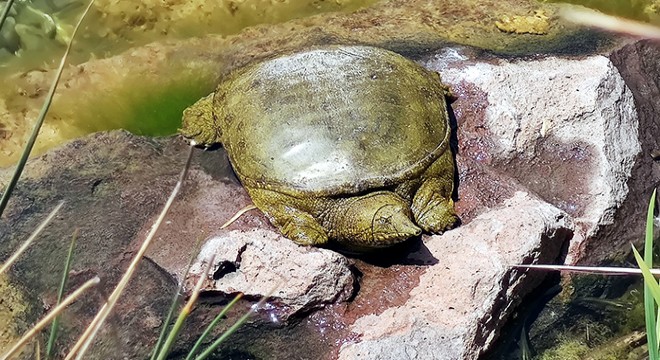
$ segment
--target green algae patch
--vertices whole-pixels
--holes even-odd
[[[192,62],[186,64],[171,58],[169,63],[159,68],[168,76],[138,68],[137,72],[123,73],[124,64],[109,62],[103,71],[89,72],[86,63],[67,70],[77,75],[61,83],[32,154],[37,155],[63,142],[95,132],[116,129],[125,129],[140,135],[161,136],[174,134],[181,125],[182,111],[201,97],[211,92],[215,86],[216,79],[214,75],[197,66]],[[0,134],[4,122],[7,130],[14,133],[4,141],[0,135],[0,152],[6,156],[0,156],[0,167],[8,166],[18,157],[21,148],[30,131],[29,125],[36,119],[42,88],[38,84],[48,79],[48,73],[36,72],[15,80],[20,93],[5,92],[5,101],[0,100],[0,109],[5,116],[0,122]],[[66,91],[69,87],[79,90],[74,94]]]
[[[76,117],[77,122],[70,124],[83,134],[99,131],[122,128],[138,135],[161,136],[174,134],[181,125],[181,117],[183,110],[201,97],[207,95],[214,87],[208,80],[194,77],[186,79],[142,82],[135,80],[127,80],[121,88],[105,97],[93,102],[93,105],[80,109]]]
[[[0,324],[3,324],[0,327],[0,354],[4,353],[10,349],[20,338],[22,332],[25,331],[25,320],[28,309],[26,302],[22,293],[17,287],[10,283],[9,279],[6,274],[0,274]]]
[[[555,348],[551,349],[547,351],[539,357],[539,360],[580,360],[584,359],[584,356],[589,353],[590,349],[588,346],[578,341],[573,340],[569,340],[562,343]]]
[[[93,59],[110,57],[132,48],[163,40],[179,40],[208,34],[233,35],[247,27],[262,24],[276,24],[291,20],[329,12],[351,12],[372,4],[378,0],[337,0],[329,1],[307,0],[227,0],[219,1],[191,0],[142,0],[136,1],[114,0],[96,0],[87,18],[70,56],[70,62],[77,64]],[[29,47],[19,48],[19,56],[12,55],[7,51],[0,50],[0,75],[8,74],[12,72],[43,68],[42,66],[55,67],[64,46],[61,42],[43,35],[39,42]],[[69,34],[86,2],[81,0],[66,0],[63,6],[47,0],[32,0],[31,5],[49,15],[64,29],[65,36]]]

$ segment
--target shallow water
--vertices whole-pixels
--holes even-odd
[[[650,23],[660,25],[660,3],[653,0],[610,0],[606,1],[598,0],[556,0],[551,2],[566,3],[571,4],[582,5],[586,7],[598,10],[610,15],[613,15]]]
[[[210,34],[233,35],[247,27],[262,24],[274,24],[327,12],[338,11],[351,12],[376,2],[378,0],[224,0],[209,2],[201,0],[169,0],[165,1],[145,0],[139,2],[115,0],[95,0],[92,9],[86,17],[76,38],[69,59],[70,63],[77,64],[92,59],[106,58],[124,51],[156,41],[178,40]],[[15,56],[6,51],[0,52],[0,75],[43,68],[55,67],[64,48],[64,44],[56,40],[44,37],[41,41],[31,40],[32,48],[23,49]],[[47,0],[32,0],[31,4],[37,9],[51,15],[56,23],[60,24],[64,33],[70,36],[74,25],[87,3],[83,0],[62,0],[56,3],[69,3],[63,10],[54,10],[47,4]]]
[[[211,34],[229,36],[253,25],[280,23],[292,19],[330,12],[351,12],[373,3],[377,0],[235,0],[226,0],[215,2],[172,0],[144,0],[139,3],[114,0],[96,0],[76,37],[68,63],[79,64],[95,59],[105,59],[121,53],[132,52],[154,42],[169,42]],[[98,131],[122,128],[137,134],[156,136],[173,134],[180,125],[181,111],[212,90],[216,80],[207,73],[197,71],[195,66],[172,59],[167,62],[171,72],[161,69],[161,73],[147,78],[146,74],[124,78],[110,70],[76,75],[76,81],[94,83],[90,90],[75,95],[56,96],[33,153],[37,155],[65,141]],[[47,92],[46,87],[32,84],[49,82],[53,72],[46,72],[57,67],[65,47],[63,42],[43,36],[30,40],[29,47],[19,50],[16,55],[0,49],[0,75],[4,80],[0,92],[0,113],[7,114],[0,121],[0,169],[15,162],[36,118],[41,102],[38,98]],[[31,3],[35,9],[52,15],[66,37],[72,33],[72,27],[85,6],[81,0],[59,0],[72,2],[63,10],[53,12],[45,0],[35,0]],[[123,83],[122,89],[99,89],[99,84],[105,83]],[[115,62],[112,67],[137,67],[141,64],[123,64]],[[89,109],[85,101],[94,103],[93,109]],[[70,86],[64,82],[59,88]]]

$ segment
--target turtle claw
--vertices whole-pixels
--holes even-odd
[[[453,200],[450,198],[451,194],[452,184],[436,178],[432,178],[424,182],[413,199],[412,210],[416,223],[426,232],[440,234],[447,230],[454,228],[458,224],[459,219],[455,213]]]
[[[448,204],[447,202],[436,204],[432,204],[422,211],[420,215],[416,219],[417,224],[427,233],[441,234],[455,227],[458,223],[459,219],[454,212],[451,200]]]
[[[326,244],[328,241],[328,236],[322,228],[317,228],[305,226],[301,226],[292,222],[288,222],[280,231],[288,238],[300,245],[307,246],[318,246]]]

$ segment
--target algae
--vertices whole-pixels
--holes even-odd
[[[4,324],[0,328],[0,354],[4,353],[10,349],[12,345],[18,341],[22,332],[25,331],[25,326],[28,307],[23,294],[20,289],[12,284],[6,274],[0,274],[0,324]]]
[[[501,19],[495,22],[496,27],[500,30],[506,32],[520,34],[532,34],[543,35],[548,33],[550,25],[548,17],[543,10],[537,10],[533,16],[521,16],[515,15],[510,17],[507,15],[503,15]]]

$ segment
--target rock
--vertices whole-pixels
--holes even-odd
[[[474,359],[494,341],[496,332],[523,296],[543,278],[542,274],[532,272],[526,273],[508,268],[510,264],[545,262],[553,261],[564,243],[571,235],[571,223],[566,213],[526,193],[516,192],[513,197],[505,201],[501,207],[482,214],[468,224],[439,236],[430,236],[424,243],[431,255],[437,259],[437,264],[428,267],[419,279],[419,284],[411,290],[409,300],[400,306],[390,308],[379,314],[362,316],[349,329],[360,336],[360,342],[343,345],[338,359]]]
[[[290,316],[302,311],[306,311],[334,303],[347,301],[353,294],[354,278],[346,258],[331,250],[299,246],[270,229],[256,229],[248,231],[234,230],[221,236],[208,239],[203,246],[197,259],[191,268],[188,288],[191,288],[203,272],[211,256],[215,254],[215,260],[211,270],[212,278],[203,289],[207,291],[220,291],[226,294],[234,294],[240,292],[255,298],[260,298],[269,294],[272,299],[285,307],[279,312],[280,320],[285,320]]]
[[[606,236],[630,231],[632,238],[642,222],[635,220],[633,229],[614,224],[618,220],[643,219],[644,207],[638,203],[660,175],[651,158],[639,153],[656,147],[658,97],[657,73],[657,65],[642,61],[648,56],[658,56],[657,48],[644,43],[624,48],[610,57],[590,56],[579,59],[552,57],[523,60],[489,59],[485,62],[478,51],[458,47],[446,48],[419,61],[440,72],[459,97],[452,106],[457,122],[458,211],[464,225],[440,236],[427,237],[416,252],[402,251],[394,262],[355,261],[361,275],[355,300],[339,305],[337,323],[358,335],[339,339],[329,330],[328,352],[346,339],[339,358],[418,359],[434,358],[469,359],[477,357],[496,340],[499,329],[523,296],[541,281],[542,273],[511,271],[508,264],[562,261],[560,250],[565,240],[572,239],[569,262],[586,261],[585,249],[596,249],[601,260],[607,253]],[[51,305],[68,239],[76,225],[82,228],[74,269],[79,274],[106,274],[109,288],[148,230],[179,175],[187,146],[177,139],[147,139],[115,131],[77,140],[30,163],[0,227],[0,258],[4,258],[60,199],[68,200],[64,210],[35,247],[12,271],[22,285]],[[324,304],[348,300],[354,290],[346,259],[327,250],[304,249],[280,238],[260,212],[249,212],[224,231],[219,226],[250,202],[244,190],[234,181],[223,151],[196,152],[188,180],[148,253],[145,270],[132,284],[118,323],[153,329],[166,309],[166,301],[194,251],[195,240],[211,237],[204,250],[220,254],[208,293],[244,291],[254,296],[266,293],[276,274],[294,269],[291,281],[272,301],[287,316],[301,315]],[[135,344],[153,341],[152,335],[126,333],[117,341],[103,339],[106,349],[132,343],[124,355],[130,358],[143,357],[147,349]],[[221,59],[227,68],[240,65],[256,54],[247,52],[243,57]],[[77,315],[99,305],[91,301],[78,308]],[[148,304],[146,319],[135,316]],[[0,173],[0,185],[6,184],[8,172]],[[203,326],[192,324],[190,337]],[[613,64],[632,66],[618,71]],[[211,306],[204,315],[218,312]],[[269,52],[259,47],[260,56]]]
[[[595,236],[600,240],[586,243],[579,250],[595,262],[605,259],[616,258],[620,259],[627,255],[630,248],[630,243],[641,244],[646,220],[645,212],[650,197],[660,180],[660,165],[652,156],[660,147],[660,120],[658,116],[660,112],[660,63],[648,59],[656,59],[660,57],[660,48],[655,41],[641,41],[623,47],[613,52],[610,57],[633,94],[639,121],[636,133],[627,135],[640,140],[642,148],[636,158],[627,181],[628,196],[616,212],[611,225],[601,226]]]
[[[577,59],[550,57],[532,61],[518,61],[498,60],[491,63],[472,61],[459,53],[445,53],[426,61],[425,65],[441,73],[445,81],[452,85],[459,99],[452,105],[458,120],[459,153],[518,180],[522,185],[574,217],[577,228],[566,263],[577,263],[585,257],[586,242],[610,241],[597,236],[601,228],[613,225],[617,209],[627,200],[630,192],[628,185],[633,167],[639,158],[641,143],[638,137],[639,121],[632,94],[617,69],[607,57],[598,55]],[[643,217],[643,208],[639,207],[639,211],[629,216]],[[473,110],[479,103],[483,103],[477,112]]]
[[[139,232],[161,208],[167,195],[172,189],[185,159],[186,144],[171,138],[169,146],[164,146],[164,140],[140,138],[122,131],[112,133],[100,133],[70,143],[57,150],[29,162],[0,221],[0,259],[6,259],[29,235],[59,201],[64,200],[65,204],[55,219],[11,269],[10,277],[15,286],[25,290],[29,306],[36,309],[30,320],[35,320],[43,316],[44,310],[54,306],[62,272],[72,234],[76,228],[80,230],[74,253],[69,284],[66,289],[68,293],[97,274],[102,280],[101,284],[64,312],[58,349],[68,348],[89,322],[111,292],[143,237]],[[152,261],[144,258],[117,307],[117,311],[111,316],[92,349],[93,355],[89,359],[145,358],[158,337],[158,327],[166,314],[176,286],[173,277]],[[4,189],[11,174],[8,169],[0,172],[0,189]],[[0,293],[0,302],[11,300],[3,297],[10,293]]]

